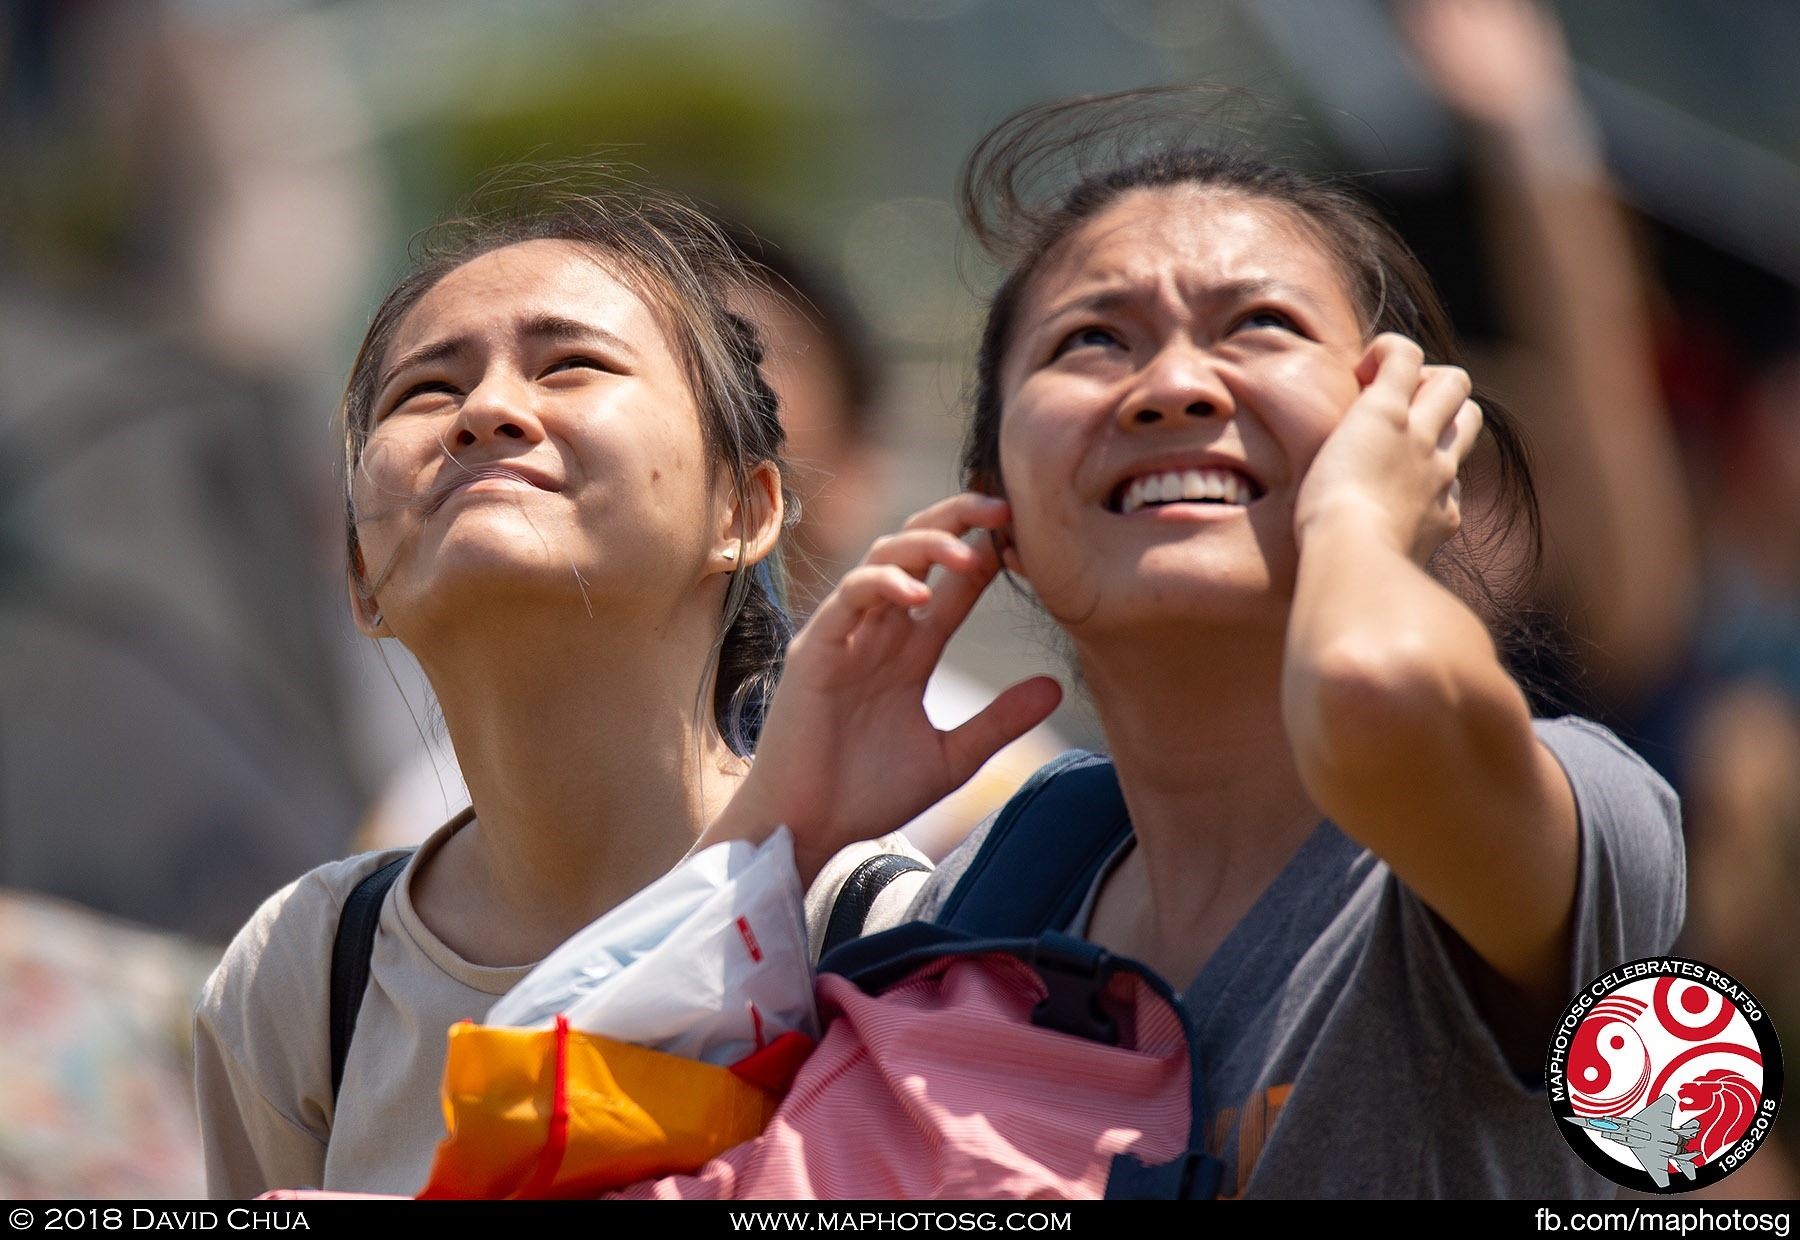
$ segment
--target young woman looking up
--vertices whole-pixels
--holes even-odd
[[[787,625],[766,567],[783,524],[782,432],[755,331],[730,308],[747,278],[731,247],[702,215],[674,200],[636,190],[522,192],[507,207],[443,229],[377,312],[351,374],[343,404],[351,608],[364,634],[398,639],[419,659],[439,702],[474,804],[420,847],[382,905],[366,991],[339,1091],[331,1089],[327,1021],[331,945],[344,899],[363,877],[402,853],[371,853],[317,869],[271,898],[232,943],[197,1011],[198,1087],[212,1193],[236,1197],[291,1184],[410,1194],[423,1185],[442,1126],[437,1097],[448,1025],[479,1016],[557,944],[676,863],[742,780],[762,701],[781,661]]]
[[[1668,949],[1681,920],[1683,876],[1677,807],[1666,785],[1607,732],[1581,719],[1534,720],[1502,654],[1537,545],[1526,459],[1502,411],[1475,403],[1426,274],[1371,210],[1339,191],[1256,160],[1180,145],[1115,159],[1036,206],[1024,189],[1074,156],[1127,146],[1129,98],[1036,108],[1003,125],[975,151],[966,198],[978,237],[1007,264],[983,337],[962,495],[927,509],[871,550],[795,640],[753,772],[713,832],[754,836],[779,821],[796,830],[804,874],[850,834],[901,821],[967,774],[984,750],[1050,708],[1055,693],[1037,681],[1013,688],[963,731],[938,733],[919,711],[919,687],[950,634],[1004,562],[1067,635],[1103,728],[1133,828],[1068,929],[1156,968],[1183,994],[1195,1021],[1225,1193],[1274,1196],[1611,1195],[1563,1143],[1537,1083],[1559,1008],[1606,966]],[[911,915],[931,919],[981,844],[981,831],[939,868]]]

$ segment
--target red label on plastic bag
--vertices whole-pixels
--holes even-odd
[[[759,963],[763,960],[762,953],[755,936],[746,918],[739,915],[735,923],[753,961]]]

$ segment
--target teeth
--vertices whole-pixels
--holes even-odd
[[[1252,488],[1246,479],[1233,471],[1217,469],[1189,469],[1184,471],[1172,471],[1135,478],[1128,484],[1120,505],[1121,514],[1128,515],[1149,506],[1182,501],[1217,502],[1234,505],[1246,504],[1255,497]]]

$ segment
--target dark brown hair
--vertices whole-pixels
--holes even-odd
[[[381,369],[402,320],[449,273],[489,252],[532,240],[561,240],[588,249],[641,297],[663,327],[696,395],[703,436],[715,467],[729,471],[741,506],[747,500],[750,474],[764,462],[783,470],[784,435],[776,396],[762,372],[763,344],[755,325],[729,307],[734,294],[758,283],[736,249],[705,213],[676,195],[624,182],[595,164],[511,167],[494,176],[457,214],[422,234],[413,247],[412,266],[378,307],[353,365],[340,409],[344,431],[347,550],[356,589],[373,590],[361,571],[352,483],[369,437]],[[742,755],[753,747],[766,701],[779,674],[792,626],[783,605],[778,555],[732,572],[714,655],[718,661],[712,713],[722,736]]]
[[[1006,273],[991,298],[979,347],[971,416],[961,460],[965,486],[1004,495],[1006,473],[999,452],[1001,409],[1000,376],[1019,306],[1044,262],[1069,236],[1132,191],[1192,187],[1279,206],[1308,231],[1338,266],[1368,336],[1396,331],[1419,343],[1427,362],[1456,364],[1460,357],[1451,324],[1429,277],[1411,250],[1375,209],[1347,190],[1244,152],[1192,140],[1205,111],[1235,96],[1203,88],[1154,88],[1033,105],[1004,120],[979,142],[965,164],[959,190],[964,219],[973,237]],[[1490,395],[1475,393],[1484,415],[1483,443],[1464,465],[1465,509],[1480,506],[1433,559],[1431,568],[1473,606],[1499,638],[1514,630],[1537,573],[1540,550],[1537,506],[1525,442],[1513,416]]]

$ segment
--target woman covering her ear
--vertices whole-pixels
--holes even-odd
[[[553,947],[677,863],[742,781],[765,697],[782,660],[788,630],[770,567],[783,522],[782,430],[754,328],[728,308],[749,277],[718,229],[685,204],[636,189],[522,191],[504,207],[436,230],[422,258],[378,309],[343,397],[351,606],[363,633],[400,640],[427,673],[474,801],[413,854],[381,905],[366,987],[339,1089],[333,1087],[327,1019],[332,943],[347,894],[403,851],[362,855],[319,868],[270,898],[231,944],[196,1013],[197,1076],[211,1193],[234,1198],[290,1184],[405,1194],[423,1186],[442,1127],[437,1094],[449,1025],[482,1014]]]
[[[1565,1146],[1538,1080],[1561,1008],[1606,967],[1668,950],[1681,921],[1683,871],[1678,809],[1668,786],[1606,730],[1582,719],[1535,719],[1506,659],[1536,551],[1535,511],[1523,448],[1501,408],[1473,400],[1442,310],[1417,259],[1366,205],[1290,170],[1209,147],[1140,139],[1171,101],[1153,93],[1027,109],[977,147],[964,188],[972,228],[1006,270],[988,311],[964,462],[970,492],[928,508],[870,551],[796,637],[753,771],[711,835],[755,837],[780,822],[794,830],[803,876],[845,839],[903,821],[965,777],[986,752],[1052,709],[1054,686],[1028,680],[961,729],[938,733],[920,711],[920,687],[951,634],[1004,562],[1067,636],[1102,727],[1131,829],[1087,880],[1085,899],[1062,930],[1154,968],[1185,1000],[1210,1112],[1197,1120],[1228,1196],[1611,1196],[1614,1187]],[[911,914],[933,920],[996,829],[945,859]],[[1031,825],[1072,854],[1106,838],[1104,821]],[[915,1086],[959,1116],[957,1072]]]

